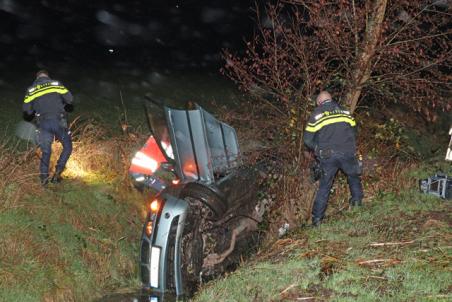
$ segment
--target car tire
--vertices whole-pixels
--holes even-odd
[[[225,201],[216,193],[210,188],[201,184],[192,183],[183,188],[179,196],[179,197],[183,199],[190,198],[196,200],[198,200],[207,206],[212,210],[212,216],[208,219],[215,220],[219,219],[227,210],[227,205]]]

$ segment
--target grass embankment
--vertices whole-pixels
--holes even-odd
[[[104,131],[104,127],[87,122],[82,127],[74,127],[74,152],[68,163],[63,183],[56,185],[50,184],[44,188],[40,186],[37,171],[40,159],[31,148],[20,152],[21,148],[5,141],[0,147],[0,172],[2,176],[0,183],[0,301],[91,301],[106,293],[125,287],[138,287],[137,261],[139,238],[143,217],[144,203],[142,197],[131,188],[127,181],[127,167],[132,150],[142,143],[138,140],[134,140],[124,135],[112,137]],[[58,144],[56,144],[53,158],[55,162],[58,152]]]
[[[67,181],[64,185],[38,191],[19,200],[12,206],[6,208],[2,207],[0,215],[1,240],[0,251],[0,301],[89,301],[106,291],[123,287],[137,285],[136,270],[137,241],[141,223],[137,211],[138,206],[117,198],[108,186],[84,184],[76,181]]]
[[[235,272],[205,286],[193,300],[199,301],[443,301],[452,299],[452,267],[450,263],[452,255],[452,207],[451,203],[432,196],[420,194],[416,189],[419,176],[415,172],[398,178],[400,192],[380,192],[366,202],[362,208],[349,211],[331,218],[319,228],[302,228],[291,233],[260,252],[252,262],[244,264]]]

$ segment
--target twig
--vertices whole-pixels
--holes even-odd
[[[383,280],[387,281],[388,279],[384,277],[376,276],[375,276],[369,275],[371,276],[367,276],[366,279],[374,279]]]
[[[387,47],[405,43],[413,42],[437,37],[442,36],[450,35],[452,32],[452,31],[450,31],[446,32],[437,34],[429,35],[416,38],[405,40],[399,41],[389,44],[386,45]]]
[[[358,264],[361,265],[367,265],[383,263],[390,262],[394,263],[398,263],[401,261],[397,259],[372,259],[374,260],[369,260],[359,261]]]
[[[296,283],[294,283],[292,284],[281,292],[280,291],[280,295],[283,295],[284,294],[293,288],[298,284]]]
[[[126,128],[122,130],[126,131],[128,126],[129,126],[128,121],[127,112],[124,102],[121,88],[119,91],[121,103],[124,115],[124,120],[125,126]]]
[[[426,297],[428,298],[447,298],[452,297],[452,295],[446,294],[441,294],[437,295],[430,295]]]
[[[277,240],[274,244],[274,246],[283,246],[291,244],[295,241],[294,240],[290,238],[285,238],[287,239],[281,239]]]
[[[372,259],[374,260],[359,261],[358,264],[362,265],[366,264],[370,264],[375,263],[385,262],[391,259]]]
[[[393,242],[390,242],[374,243],[369,244],[369,246],[376,247],[385,246],[389,246],[406,245],[411,244],[415,242],[415,240],[410,240],[412,241]]]
[[[414,20],[426,10],[430,9],[428,8],[433,4],[430,4],[426,6],[421,10],[413,17],[404,24],[399,30],[392,34],[392,35],[386,45],[387,45],[391,44],[394,39],[411,24]]]
[[[315,299],[316,298],[312,296],[310,297],[300,297],[295,300],[299,301],[303,301]]]

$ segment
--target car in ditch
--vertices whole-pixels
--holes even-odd
[[[193,104],[188,109],[176,109],[151,101],[146,103],[146,113],[151,131],[151,135],[142,149],[137,152],[133,158],[129,172],[135,186],[147,196],[147,215],[141,236],[140,275],[144,287],[159,292],[173,291],[178,296],[192,294],[200,283],[216,276],[236,266],[241,256],[259,241],[258,223],[262,220],[264,209],[258,205],[257,191],[259,183],[259,173],[255,167],[244,164],[241,154],[235,129],[216,118],[197,104]]]

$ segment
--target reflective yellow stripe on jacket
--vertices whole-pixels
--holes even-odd
[[[44,86],[39,86],[35,89],[31,91],[25,96],[24,103],[28,103],[36,99],[37,98],[50,93],[66,94],[68,91],[64,86],[54,85],[48,85]]]
[[[349,124],[350,126],[354,127],[356,124],[355,120],[350,116],[346,114],[335,114],[331,115],[328,115],[320,119],[314,123],[308,123],[305,130],[308,132],[316,132],[323,128],[325,126],[330,125],[336,123],[344,122]]]

